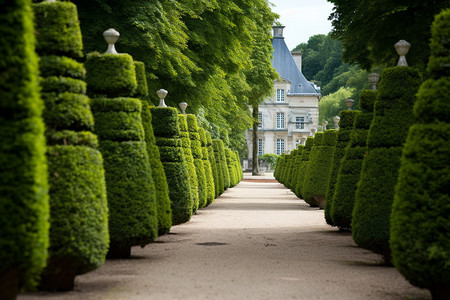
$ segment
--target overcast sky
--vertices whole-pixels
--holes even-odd
[[[298,45],[298,44],[307,42],[310,36],[318,34],[326,34],[331,31],[331,23],[328,19],[328,17],[332,11],[333,5],[325,0],[268,0],[275,5],[271,10],[280,15],[280,23],[285,26],[284,33],[285,41],[290,51]]]

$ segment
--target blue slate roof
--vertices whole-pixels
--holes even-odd
[[[273,54],[272,65],[282,78],[291,82],[291,88],[288,94],[301,95],[311,94],[314,95],[320,95],[320,94],[305,77],[301,72],[298,67],[294,60],[284,40],[284,37],[274,37],[272,43],[274,51]]]

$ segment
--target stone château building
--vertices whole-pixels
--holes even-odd
[[[283,33],[284,26],[273,26],[273,39],[272,43],[274,51],[273,54],[272,64],[279,75],[279,80],[274,81],[274,91],[271,97],[266,98],[263,103],[259,105],[259,126],[257,134],[258,136],[258,155],[269,153],[281,154],[282,153],[288,153],[302,143],[302,137],[307,138],[311,133],[312,128],[318,129],[318,104],[321,96],[320,91],[312,82],[309,82],[301,72],[302,62],[301,52],[290,52],[284,40]],[[249,158],[252,159],[252,128],[246,132]]]

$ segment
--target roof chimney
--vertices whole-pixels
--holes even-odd
[[[294,59],[295,62],[301,73],[302,71],[302,52],[300,51],[292,51],[291,54]]]
[[[284,30],[285,26],[273,26],[273,38],[279,38],[284,39],[283,34],[283,28]]]

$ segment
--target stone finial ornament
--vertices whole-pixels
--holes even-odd
[[[324,131],[325,130],[327,130],[328,121],[324,120],[322,123]]]
[[[313,138],[317,130],[317,128],[312,128],[310,129],[311,135],[312,137],[313,135]]]
[[[372,90],[376,91],[377,87],[377,84],[379,80],[380,76],[378,73],[371,73],[368,75],[368,79],[370,87]]]
[[[400,56],[397,66],[408,66],[407,62],[405,57],[409,50],[411,46],[411,44],[404,40],[399,40],[394,46],[396,50],[398,55]]]
[[[156,93],[160,99],[160,103],[159,103],[158,107],[167,107],[167,106],[164,101],[164,100],[168,93],[168,91],[163,89],[161,89],[156,92]]]
[[[186,112],[185,111],[188,105],[186,102],[183,102],[179,103],[179,106],[182,112],[182,114],[186,115]]]
[[[346,105],[348,110],[352,110],[352,107],[354,103],[354,100],[352,99],[346,99],[345,102]]]
[[[305,145],[305,142],[307,138],[306,136],[302,136],[300,139],[301,143],[301,145]]]
[[[115,47],[115,44],[117,41],[120,35],[120,33],[114,29],[113,28],[107,29],[109,30],[104,31],[103,35],[105,40],[108,44],[108,47],[105,53],[106,54],[120,54],[116,51]]]
[[[339,124],[340,118],[339,116],[335,116],[334,118],[333,116],[333,120],[335,127],[336,130],[339,129]]]

